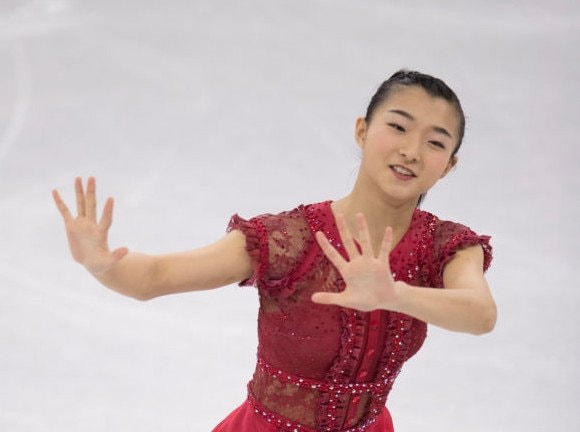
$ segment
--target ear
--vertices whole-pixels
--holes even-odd
[[[444,171],[440,177],[441,178],[445,177],[449,172],[450,171],[455,167],[458,162],[458,160],[457,156],[452,156],[449,161]]]
[[[364,148],[364,144],[366,136],[367,127],[367,123],[363,117],[359,117],[356,119],[355,126],[355,139],[357,143],[357,144],[360,148]]]

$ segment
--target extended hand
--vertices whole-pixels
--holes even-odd
[[[92,273],[96,275],[107,271],[119,260],[128,253],[127,247],[119,248],[111,252],[108,247],[108,231],[112,223],[113,199],[107,198],[100,221],[96,222],[96,214],[95,179],[91,176],[87,182],[87,190],[85,195],[81,178],[77,177],[75,183],[77,210],[77,217],[74,218],[56,190],[52,191],[53,198],[64,220],[70,250],[74,260],[82,264]]]
[[[373,252],[369,231],[363,214],[357,213],[356,219],[359,230],[360,253],[357,247],[343,215],[337,215],[337,225],[340,235],[348,256],[348,260],[344,259],[340,254],[330,243],[322,232],[316,232],[316,238],[320,246],[327,257],[338,270],[346,284],[344,291],[337,293],[318,292],[312,295],[312,302],[324,304],[331,304],[363,311],[369,311],[380,308],[389,308],[389,305],[394,305],[399,295],[402,282],[395,282],[390,271],[389,254],[392,244],[392,231],[391,227],[386,228],[378,257]]]

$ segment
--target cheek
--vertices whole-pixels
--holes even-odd
[[[374,153],[376,155],[387,155],[395,149],[399,147],[401,138],[395,135],[386,133],[377,133],[373,135],[369,135],[366,144],[368,148],[370,153]]]
[[[442,154],[432,159],[432,166],[434,174],[441,175],[445,172],[449,165],[450,161],[449,155],[444,155]]]

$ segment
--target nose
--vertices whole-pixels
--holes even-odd
[[[420,139],[412,139],[410,138],[401,145],[399,149],[399,153],[406,161],[411,162],[415,162],[419,161],[420,157]]]

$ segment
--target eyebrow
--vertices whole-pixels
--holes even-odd
[[[398,114],[412,121],[413,121],[417,120],[411,114],[403,110],[397,109],[392,109],[388,111],[393,113]],[[447,136],[452,139],[453,139],[452,135],[444,128],[439,126],[433,126],[432,129],[436,132],[440,133]]]

